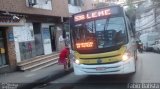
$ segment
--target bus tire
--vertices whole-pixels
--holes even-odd
[[[137,52],[136,50],[134,54],[135,58],[134,56],[136,62],[138,58]]]
[[[158,53],[160,53],[160,49],[158,47]]]
[[[134,56],[135,54],[134,61],[135,71],[134,74],[136,71],[136,64],[138,57],[137,52],[135,52]]]
[[[134,69],[135,67],[135,71],[132,73],[136,73],[136,62],[137,58],[134,62],[135,62]]]

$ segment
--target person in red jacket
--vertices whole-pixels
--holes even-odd
[[[70,66],[69,63],[70,65],[69,60],[69,53],[70,55],[69,47],[67,46],[65,46],[65,48],[61,50],[60,54],[59,55],[59,61],[58,59],[59,64],[65,65],[64,66],[64,70],[67,71]]]

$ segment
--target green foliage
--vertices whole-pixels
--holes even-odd
[[[127,0],[127,4],[128,8],[127,8],[126,12],[132,24],[133,23],[134,24],[135,23],[136,15],[136,9],[134,5],[132,4],[132,0]]]
[[[108,6],[108,4],[106,3],[100,2],[102,3],[97,3],[96,8],[102,8]]]
[[[127,7],[127,12],[129,15],[129,17],[133,17],[135,14],[136,9],[134,5],[132,4],[133,0],[127,0],[127,4],[128,8]]]
[[[127,0],[127,5],[129,10],[134,10],[135,8],[136,7],[132,4],[133,0]]]

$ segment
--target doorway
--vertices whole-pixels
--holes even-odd
[[[56,27],[55,26],[51,26],[49,27],[50,33],[51,37],[50,35],[51,39],[51,42],[52,52],[55,51],[56,51]]]
[[[44,53],[43,43],[42,39],[41,28],[41,23],[33,23],[34,34],[35,40],[35,50],[36,54],[35,52],[36,56],[38,56],[45,54]]]
[[[6,42],[5,35],[6,37],[5,32],[6,28],[4,27],[0,27],[0,67],[6,65],[7,65],[6,51]]]

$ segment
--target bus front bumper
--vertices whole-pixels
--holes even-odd
[[[93,65],[89,65],[79,64],[73,63],[74,69],[75,76],[76,75],[105,75],[120,74],[127,74],[135,72],[135,60],[132,58],[130,58],[130,59],[126,61],[122,61],[115,63],[109,64]]]

